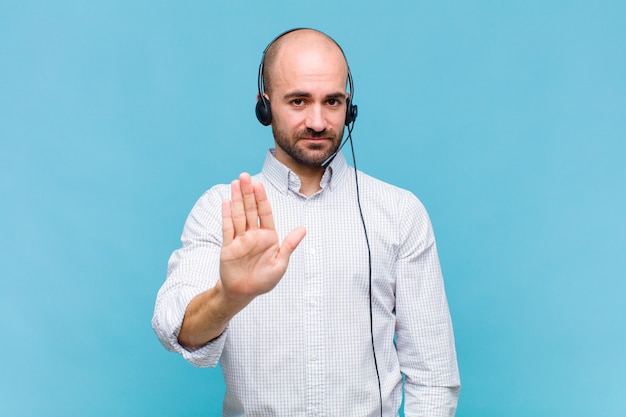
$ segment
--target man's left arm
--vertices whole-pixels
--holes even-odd
[[[404,226],[405,234],[397,262],[396,301],[396,342],[401,371],[405,376],[405,416],[454,417],[460,390],[460,381],[456,356],[453,330],[432,227],[426,211],[420,202],[416,199],[410,201],[404,215]]]

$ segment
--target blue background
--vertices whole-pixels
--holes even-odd
[[[167,258],[175,250],[188,211],[204,190],[216,183],[228,182],[242,171],[259,172],[266,149],[272,144],[271,131],[255,121],[256,74],[262,50],[276,34],[291,27],[310,26],[326,31],[344,47],[351,65],[360,114],[354,134],[359,169],[415,192],[428,207],[435,227],[455,329],[463,386],[457,417],[626,415],[626,144],[626,2],[616,1],[350,1],[177,2],[133,1],[0,1],[0,335],[0,416],[219,416],[224,389],[220,369],[196,369],[160,346],[149,325],[155,296],[165,276]]]

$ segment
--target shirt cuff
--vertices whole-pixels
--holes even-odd
[[[181,354],[183,358],[193,365],[199,367],[215,367],[220,359],[226,339],[228,328],[218,337],[200,348],[192,351],[188,350],[179,343],[178,338],[181,329],[184,316],[188,305],[197,294],[197,288],[180,288],[176,291],[173,291],[169,294],[158,299],[157,304],[152,322],[153,329],[161,342],[166,349]]]

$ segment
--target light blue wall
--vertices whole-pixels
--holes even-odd
[[[619,1],[386,1],[251,2],[57,1],[1,1],[0,12],[0,259],[3,276],[0,280],[0,416],[219,416],[223,386],[220,369],[196,369],[160,346],[150,327],[154,297],[165,276],[167,256],[176,248],[185,217],[198,196],[214,183],[229,181],[241,171],[258,172],[272,133],[254,119],[257,68],[264,46],[279,32],[295,26],[312,26],[327,32],[343,45],[350,61],[360,113],[354,134],[359,169],[416,192],[429,209],[436,231],[456,333],[463,387],[458,417],[599,416],[626,415],[626,143],[626,3]]]

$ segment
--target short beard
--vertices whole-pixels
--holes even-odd
[[[272,130],[276,145],[293,160],[300,165],[310,167],[318,167],[325,161],[338,151],[344,130],[343,127],[337,136],[332,132],[325,131],[319,132],[310,131],[302,132],[297,132],[294,137],[290,137],[284,132],[278,129],[272,123]],[[322,154],[313,154],[308,150],[321,150],[321,147],[311,147],[308,149],[296,146],[299,139],[303,137],[326,137],[332,135],[333,146]]]

